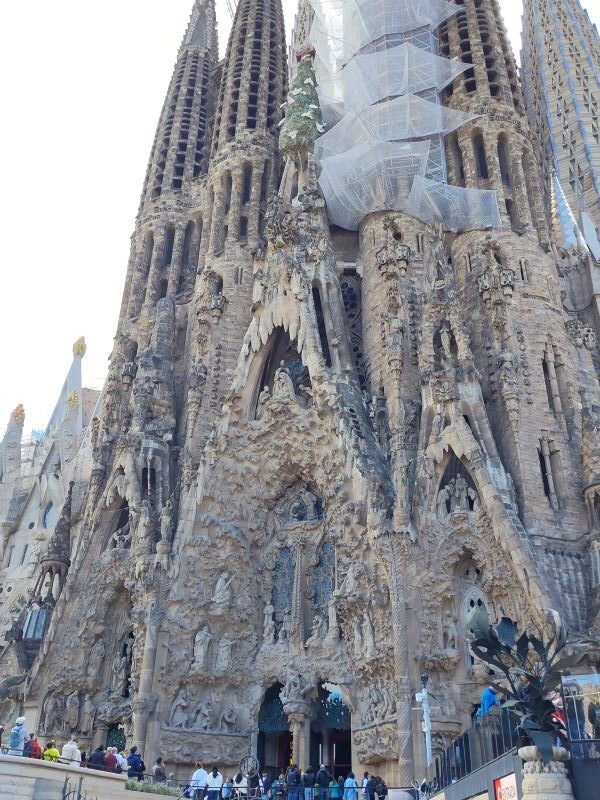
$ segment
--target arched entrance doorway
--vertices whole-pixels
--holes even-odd
[[[340,775],[345,778],[351,769],[351,713],[348,707],[343,703],[341,689],[333,684],[327,683],[320,686],[317,699],[314,704],[314,712],[311,724],[310,751],[311,765],[316,771],[322,763],[328,766],[337,779]]]
[[[276,683],[267,689],[260,708],[258,719],[259,733],[257,747],[257,756],[262,769],[272,777],[277,776],[291,764],[292,756],[292,737],[287,719],[280,696],[283,687],[280,683]]]

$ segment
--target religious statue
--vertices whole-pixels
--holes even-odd
[[[174,499],[172,495],[163,507],[160,514],[160,523],[161,539],[164,541],[169,541],[171,537],[172,523],[174,507]]]
[[[81,718],[80,729],[82,734],[88,734],[92,732],[97,709],[90,695],[86,694],[85,696],[81,714]]]
[[[188,714],[187,709],[189,705],[187,691],[185,687],[180,689],[172,703],[170,719],[170,727],[183,728],[187,727],[188,719]]]
[[[88,663],[88,675],[96,678],[99,677],[105,654],[105,647],[103,639],[99,638],[94,644],[91,650]]]
[[[376,652],[375,635],[372,621],[368,610],[366,610],[364,615],[363,634],[363,640],[367,658],[374,656]]]
[[[452,493],[450,485],[447,485],[438,491],[436,502],[437,516],[438,520],[444,520],[447,515],[447,502],[450,498]]]
[[[209,696],[199,707],[196,713],[193,726],[195,729],[204,730],[211,730],[214,711],[214,707],[211,699]]]
[[[459,473],[456,477],[454,489],[455,503],[455,510],[468,510],[469,507],[468,502],[467,487],[468,489],[467,483],[463,475]]]
[[[361,624],[359,618],[355,615],[352,620],[352,625],[354,637],[354,648],[353,648],[355,657],[361,657],[363,653],[363,637]]]
[[[205,668],[209,645],[212,639],[212,637],[208,625],[206,625],[196,633],[194,644],[194,658],[192,667],[197,670]]]
[[[234,643],[231,639],[225,636],[219,640],[215,664],[215,672],[224,672],[229,668],[231,660],[232,650]]]
[[[310,636],[306,643],[307,648],[318,644],[324,640],[327,634],[327,624],[324,619],[319,613],[314,618]]]
[[[443,634],[443,646],[444,650],[456,650],[458,645],[458,630],[456,620],[454,616],[450,610],[447,610],[444,617]]]
[[[282,625],[280,632],[280,641],[284,642],[289,640],[291,636],[292,632],[292,618],[290,608],[285,610]]]
[[[232,597],[232,592],[230,586],[234,578],[229,576],[229,573],[223,572],[218,579],[212,597],[212,602],[218,607],[225,610],[229,607]]]
[[[114,532],[112,536],[113,547],[116,549],[128,549],[131,542],[131,533],[129,519],[126,524]]]
[[[113,692],[124,697],[127,687],[128,681],[129,659],[127,654],[123,654],[121,657],[117,656],[113,662],[111,687]]]
[[[257,411],[256,415],[257,419],[261,418],[266,403],[270,400],[271,396],[270,390],[268,386],[265,386],[259,395],[258,400],[257,407]]]
[[[46,698],[43,705],[44,719],[43,730],[47,733],[51,733],[55,724],[58,710],[58,703],[57,696],[53,693],[49,693]]]
[[[235,731],[237,722],[237,713],[233,705],[228,705],[223,711],[220,717],[219,728],[222,731],[231,732]]]
[[[265,644],[273,644],[275,640],[275,634],[274,607],[270,602],[264,607],[263,618],[263,637]]]
[[[273,397],[277,397],[282,399],[291,400],[295,399],[296,394],[291,376],[285,367],[285,362],[282,360],[280,368],[277,369],[274,376],[273,393]]]
[[[71,732],[75,732],[78,728],[79,716],[79,710],[80,696],[78,691],[74,691],[66,698],[65,716],[65,720],[67,727]]]

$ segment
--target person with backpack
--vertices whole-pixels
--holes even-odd
[[[300,775],[297,767],[298,766],[292,763],[286,774],[287,800],[298,800],[299,795]]]
[[[315,776],[313,768],[310,765],[305,769],[302,781],[304,796],[304,800],[314,800]]]
[[[274,780],[271,789],[272,800],[283,800],[285,787],[285,778],[284,774],[280,774],[278,778]]]
[[[320,768],[316,775],[315,781],[317,786],[318,786],[319,800],[328,800],[329,796],[329,788],[332,778],[325,764],[321,764]]]
[[[9,735],[8,742],[8,751],[7,755],[12,756],[24,756],[24,748],[30,737],[24,726],[25,722],[25,717],[18,717]]]
[[[133,778],[142,781],[145,767],[142,759],[137,751],[137,746],[133,746],[130,751],[127,759],[128,769],[127,774],[129,778]]]
[[[388,788],[385,782],[381,777],[377,777],[376,782],[376,791],[378,800],[384,800],[387,796],[388,792]]]
[[[341,793],[339,782],[332,776],[329,786],[329,796],[330,800],[341,800],[342,792]]]
[[[100,770],[104,770],[104,745],[99,745],[91,754],[87,763],[87,767],[90,769]]]
[[[375,796],[377,785],[377,783],[374,776],[369,776],[365,788],[365,794],[366,800],[375,800]]]

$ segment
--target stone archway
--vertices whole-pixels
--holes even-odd
[[[276,777],[290,765],[292,758],[292,736],[280,696],[283,686],[279,683],[275,683],[266,690],[260,708],[258,718],[258,728],[257,757],[262,769],[272,777]]]
[[[341,689],[334,684],[325,683],[320,685],[317,698],[314,702],[311,725],[310,748],[310,764],[316,771],[322,763],[327,764],[335,778],[341,776],[346,777],[352,768],[351,711],[343,701]],[[303,768],[309,765],[299,765]]]

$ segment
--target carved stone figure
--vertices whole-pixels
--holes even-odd
[[[229,607],[232,597],[231,585],[235,577],[230,577],[228,572],[224,572],[218,578],[212,598],[213,604],[221,609],[225,610]]]
[[[103,639],[99,638],[94,644],[90,653],[88,664],[88,676],[97,677],[99,676],[101,667],[105,656],[105,647]]]
[[[273,391],[273,397],[286,400],[291,400],[295,399],[296,395],[293,382],[285,366],[285,362],[281,362],[281,367],[277,369],[274,376]]]
[[[174,699],[172,704],[169,724],[173,727],[178,728],[183,728],[187,727],[189,714],[187,710],[189,705],[187,690],[184,688],[181,688]]]
[[[219,726],[219,730],[228,732],[232,732],[236,730],[238,716],[236,710],[233,705],[228,705],[223,711],[220,717]]]
[[[327,624],[324,619],[319,613],[314,618],[310,636],[306,643],[307,647],[313,646],[324,640],[327,634]]]
[[[200,704],[196,712],[193,725],[193,728],[197,730],[208,730],[212,729],[214,710],[214,706],[211,697],[209,697]]]
[[[275,640],[275,627],[274,614],[275,610],[272,604],[268,603],[264,608],[263,617],[263,639],[266,644],[273,644]]]
[[[372,621],[368,610],[366,610],[363,620],[363,640],[367,659],[375,655],[376,651],[375,635]]]
[[[443,520],[447,517],[448,513],[447,508],[447,502],[452,493],[451,488],[447,485],[438,492],[436,501],[437,517],[439,520]]]
[[[363,634],[361,624],[359,619],[356,615],[352,620],[353,636],[353,649],[355,657],[360,657],[363,652]]]
[[[93,729],[97,709],[90,695],[86,693],[81,712],[80,729],[83,734],[89,734]]]
[[[72,732],[76,731],[78,727],[80,706],[80,696],[78,691],[74,691],[66,698],[65,716],[66,728]]]
[[[458,646],[458,629],[456,620],[453,613],[449,610],[447,610],[444,617],[443,636],[443,647],[447,650],[456,650]]]
[[[453,510],[468,510],[469,506],[468,504],[467,483],[463,475],[459,473],[456,477],[454,487],[454,496],[455,500]]]
[[[217,653],[215,663],[215,668],[216,672],[225,672],[230,667],[232,654],[232,650],[234,643],[228,636],[223,636],[219,641],[217,649]]]
[[[257,407],[257,411],[256,415],[258,419],[260,419],[264,410],[264,407],[271,397],[271,393],[269,387],[265,386],[261,392],[258,398]]]
[[[208,650],[212,637],[208,625],[206,625],[200,629],[196,635],[194,643],[194,657],[192,666],[198,670],[203,669],[206,665]]]

